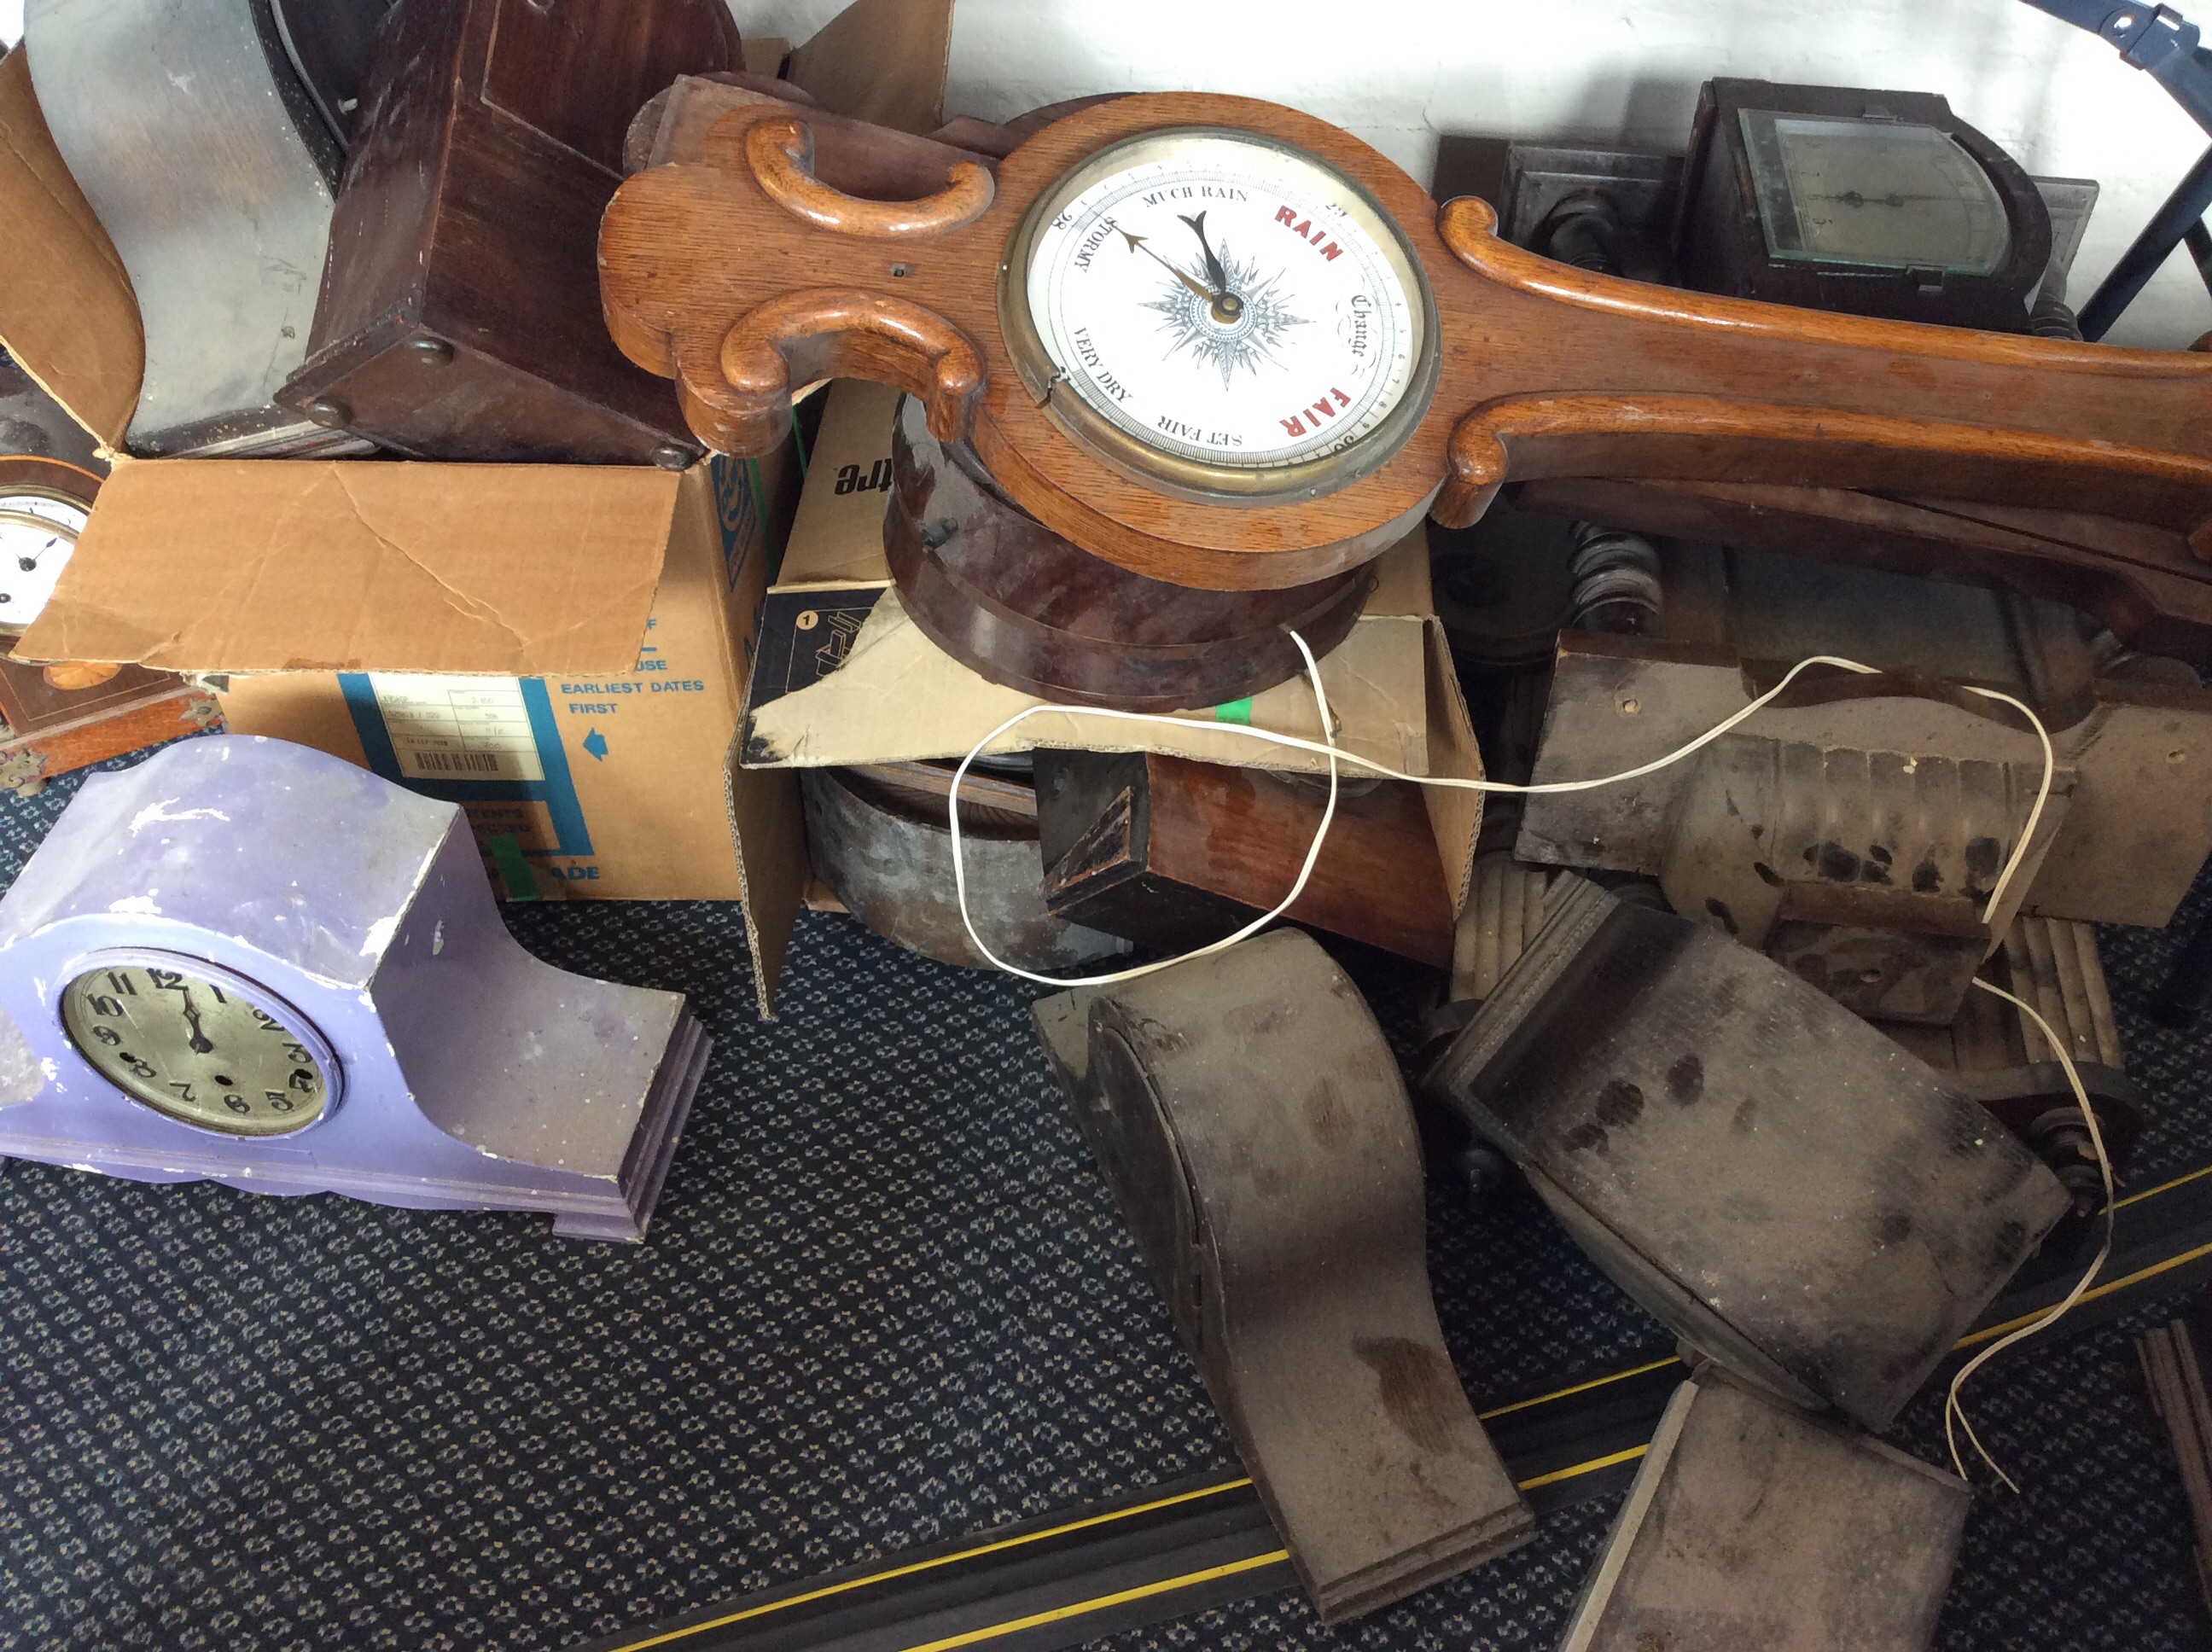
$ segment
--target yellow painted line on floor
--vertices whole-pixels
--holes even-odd
[[[641,1652],[793,1606],[1006,1550],[1249,1486],[1249,1478],[1238,1478],[1144,1503],[833,1584],[624,1644],[617,1652]],[[1261,1567],[1288,1558],[1285,1551],[1185,1575],[957,1636],[906,1649],[904,1652],[945,1652],[1031,1627]],[[1485,1422],[1680,1364],[1671,1356],[1479,1413]],[[2094,1300],[2212,1254],[2210,1242],[2091,1288],[2081,1300]],[[1638,1459],[1647,1454],[1648,1446],[1638,1446],[1517,1483],[1524,1492]],[[1972,1333],[1954,1345],[1960,1350],[1999,1337],[2047,1315],[2047,1308]],[[2212,1175],[2210,1165],[2116,1201],[2115,1209],[2135,1204]]]
[[[2080,1300],[2083,1302],[2097,1299],[2212,1254],[2212,1243],[2205,1244],[2089,1289]],[[2047,1315],[2051,1310],[2049,1306],[1971,1333],[1954,1345],[1954,1351],[2002,1336]]]
[[[2212,1175],[2212,1166],[2207,1166],[2154,1187],[2116,1200],[2114,1210],[2126,1207],[2202,1178]]]
[[[735,1612],[708,1620],[624,1643],[617,1652],[641,1652],[794,1606],[994,1552],[1002,1552],[1076,1531],[1100,1526],[1250,1485],[1249,1478],[1239,1478],[1039,1531],[981,1544],[962,1551],[850,1579]],[[946,1647],[966,1643],[956,1641],[937,1643]]]
[[[1479,1413],[1479,1419],[1486,1422],[1499,1417],[1544,1404],[1680,1363],[1676,1357],[1669,1356],[1656,1361],[1576,1384],[1548,1394]]]
[[[1518,1488],[1525,1491],[1553,1484],[1643,1457],[1647,1454],[1650,1446],[1646,1443],[1519,1482]]]
[[[1279,1549],[1261,1555],[1225,1564],[982,1628],[902,1649],[902,1652],[946,1652],[1044,1625],[1072,1619],[1093,1612],[1288,1561],[1287,1550]]]

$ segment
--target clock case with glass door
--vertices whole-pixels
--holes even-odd
[[[1705,84],[1694,118],[1674,239],[1681,284],[1703,291],[1817,310],[2019,333],[2029,331],[2028,304],[2051,256],[2051,215],[2026,171],[1992,141],[1954,114],[1945,97],[1929,93],[1791,85],[1724,77]]]

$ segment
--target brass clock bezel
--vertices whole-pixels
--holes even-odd
[[[180,1127],[224,1139],[253,1141],[290,1140],[304,1135],[334,1115],[344,1100],[344,1068],[330,1041],[310,1017],[257,980],[203,957],[158,948],[125,946],[103,948],[72,960],[64,971],[53,1007],[54,1018],[69,1046],[92,1074],[134,1104]],[[322,1107],[306,1121],[284,1131],[238,1130],[173,1110],[163,1100],[139,1093],[106,1072],[83,1046],[69,1021],[66,1005],[79,981],[101,969],[124,966],[176,971],[212,984],[281,1023],[309,1054],[324,1078],[324,1098]]]
[[[1441,369],[1440,321],[1433,289],[1408,235],[1369,191],[1340,167],[1300,146],[1246,128],[1188,125],[1138,133],[1103,147],[1062,173],[1033,200],[1012,234],[999,264],[996,297],[1003,339],[1023,385],[1048,420],[1071,440],[1123,476],[1164,494],[1197,502],[1258,507],[1316,498],[1351,485],[1389,463],[1418,429],[1431,409]],[[1066,380],[1050,354],[1030,305],[1027,277],[1038,239],[1068,203],[1103,178],[1169,155],[1196,139],[1224,139],[1286,155],[1339,181],[1347,194],[1347,215],[1368,234],[1414,304],[1413,371],[1396,406],[1370,432],[1333,454],[1278,465],[1224,466],[1163,452],[1112,422],[1073,391],[1055,394]]]
[[[48,483],[9,480],[0,476],[0,498],[33,496],[69,506],[83,513],[88,520],[93,507],[93,499]],[[37,616],[24,620],[0,615],[0,637],[18,638],[36,621]],[[0,521],[33,525],[51,531],[56,525],[27,513],[0,508]],[[70,541],[72,556],[84,529],[81,525]],[[14,459],[35,459],[39,456],[8,456]],[[42,464],[62,465],[64,462],[39,460]],[[74,466],[64,466],[74,474],[78,474]],[[97,480],[84,473],[96,486]]]

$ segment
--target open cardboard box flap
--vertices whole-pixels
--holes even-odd
[[[366,670],[525,676],[626,671],[634,663],[660,576],[680,477],[650,468],[416,465],[368,461],[155,460],[119,460],[52,600],[15,650],[19,659],[112,661],[200,672]]]
[[[118,446],[136,408],[143,369],[144,338],[135,295],[122,262],[57,149],[33,94],[26,52],[20,47],[0,60],[0,222],[7,224],[6,281],[0,283],[0,338],[30,377],[109,449]]]

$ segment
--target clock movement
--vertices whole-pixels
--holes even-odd
[[[1553,263],[1498,239],[1492,209],[1474,198],[1437,204],[1395,165],[1340,129],[1279,106],[1230,96],[1145,94],[1103,102],[1047,125],[992,170],[963,162],[921,201],[860,200],[815,179],[805,110],[759,103],[723,114],[690,161],[649,168],[624,182],[601,222],[601,291],[607,324],[629,358],[673,380],[692,430],[718,452],[763,452],[785,437],[791,392],[826,376],[877,378],[918,396],[939,441],[967,441],[1012,503],[1086,552],[1155,580],[1217,590],[1278,591],[1340,574],[1379,554],[1429,512],[1448,526],[1474,520],[1505,481],[1581,475],[1898,488],[1956,498],[2063,506],[2175,530],[2212,551],[2212,359],[1801,311],[1753,300],[1678,292]]]
[[[562,1236],[632,1241],[643,1237],[709,1048],[681,994],[617,985],[563,972],[526,955],[501,925],[462,811],[415,794],[334,757],[276,740],[220,736],[181,742],[131,769],[90,777],[0,902],[0,1008],[32,1052],[0,1096],[0,1157],[25,1157],[153,1182],[209,1179],[266,1193],[334,1192],[396,1206],[546,1211]]]

